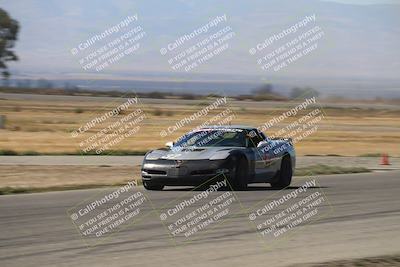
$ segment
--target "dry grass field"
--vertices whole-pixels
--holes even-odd
[[[0,115],[6,116],[5,129],[0,129],[0,151],[11,150],[16,152],[61,153],[73,153],[81,150],[79,143],[119,120],[132,111],[126,110],[74,138],[70,134],[93,119],[102,115],[126,101],[121,98],[64,96],[0,94]],[[358,104],[341,106],[337,104],[321,102],[324,117],[318,124],[318,130],[296,143],[296,148],[299,155],[336,155],[356,156],[361,155],[387,153],[392,156],[400,156],[400,107],[392,105],[382,106],[371,104],[367,106]],[[207,115],[192,121],[165,137],[160,136],[160,132],[174,125],[180,120],[190,116],[214,101],[213,99],[206,100],[141,99],[140,107],[147,118],[137,124],[140,128],[137,132],[124,138],[109,148],[113,150],[146,151],[150,149],[164,146],[165,142],[176,139],[184,133],[218,114],[227,107],[212,111]],[[266,102],[232,101],[228,100],[228,107],[235,115],[231,123],[259,126],[297,105],[297,102]],[[275,133],[308,112],[302,111],[296,115],[278,123],[268,130],[267,134]]]

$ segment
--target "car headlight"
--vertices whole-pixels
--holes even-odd
[[[216,152],[212,157],[211,155],[210,160],[219,160],[226,159],[229,155],[230,154],[224,151],[220,151],[222,152]]]
[[[146,160],[158,160],[164,153],[159,152],[161,151],[153,150],[155,151],[150,151],[147,153],[146,154],[144,158]]]

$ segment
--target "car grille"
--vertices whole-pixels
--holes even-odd
[[[160,170],[155,170],[146,169],[142,170],[149,174],[162,175],[166,175],[166,171]]]

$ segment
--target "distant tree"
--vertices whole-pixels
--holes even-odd
[[[180,95],[182,99],[187,100],[192,100],[200,98],[200,96],[198,95],[196,95],[188,93],[185,93]]]
[[[255,95],[265,95],[272,94],[273,88],[272,84],[265,84],[256,89],[251,92]]]
[[[162,92],[154,91],[149,93],[148,92],[148,96],[149,98],[158,99],[163,99],[165,98],[165,94]]]
[[[338,101],[342,102],[346,100],[347,99],[343,96],[337,95],[333,94],[335,95],[331,95],[325,98],[330,101],[340,102]]]
[[[221,96],[221,95],[213,93],[211,93],[207,95],[207,97],[212,98],[220,98]]]
[[[246,94],[242,94],[237,96],[236,95],[235,99],[240,101],[247,100],[251,100],[253,99],[253,95]]]
[[[273,85],[271,84],[265,84],[261,86],[253,90],[252,89],[252,94],[250,99],[256,101],[264,101],[268,100],[277,101],[285,100],[286,98],[278,93],[273,91]],[[247,95],[242,95],[238,97],[244,99],[245,99]]]
[[[313,97],[313,96],[317,97],[319,96],[319,92],[316,90],[312,88],[308,87],[302,88],[296,87],[292,89],[290,95],[291,98],[302,98]]]
[[[17,39],[17,35],[19,30],[19,26],[18,22],[10,17],[6,11],[0,8],[0,68],[2,72],[3,79],[8,79],[10,75],[6,63],[8,61],[17,61],[18,59],[15,53],[11,50],[14,46]]]

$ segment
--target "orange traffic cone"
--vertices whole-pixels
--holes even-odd
[[[381,159],[381,165],[390,165],[389,161],[389,157],[387,153],[383,153]]]

